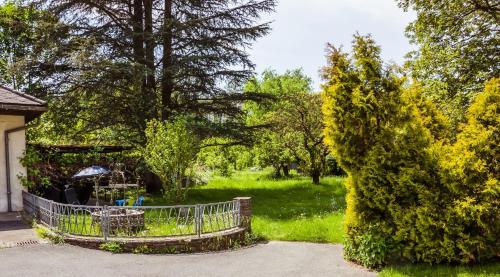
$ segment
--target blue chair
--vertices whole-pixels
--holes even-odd
[[[138,207],[143,205],[144,198],[145,197],[141,196],[135,201],[134,202],[133,207]]]
[[[119,199],[115,201],[115,205],[118,206],[125,206],[125,199]]]

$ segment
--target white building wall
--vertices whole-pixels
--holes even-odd
[[[25,131],[23,130],[9,134],[9,148],[10,172],[12,211],[22,211],[23,207],[22,202],[22,193],[23,187],[18,177],[21,175],[26,176],[26,169],[21,165],[20,161],[25,149]],[[4,138],[5,130],[11,129],[24,126],[25,122],[24,116],[0,115],[0,212],[8,212],[7,195],[6,170],[5,155],[5,143]]]

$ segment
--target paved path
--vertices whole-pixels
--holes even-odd
[[[49,244],[0,249],[0,276],[5,277],[14,276],[18,277],[25,276],[154,276],[254,276],[262,277],[267,276],[375,276],[376,274],[344,261],[342,257],[342,245],[284,242],[273,242],[235,251],[204,254],[180,255],[151,255],[113,254],[101,251],[85,249],[68,245],[49,245]]]
[[[11,247],[20,246],[18,245],[36,244],[40,242],[36,235],[34,231],[30,226],[26,224],[21,221],[21,217],[19,213],[0,213],[0,248]]]

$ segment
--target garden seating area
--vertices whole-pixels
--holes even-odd
[[[58,203],[23,191],[23,200],[26,213],[50,229],[62,235],[67,235],[102,238],[106,239],[110,237],[121,238],[135,238],[189,236],[200,236],[204,234],[218,232],[241,226],[240,201],[234,200],[225,202],[205,204],[169,206],[156,206],[146,207],[137,204],[133,206],[90,206]]]

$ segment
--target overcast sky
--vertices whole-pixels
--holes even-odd
[[[398,8],[395,0],[279,0],[276,13],[266,16],[266,20],[275,21],[271,24],[273,29],[270,34],[258,40],[253,46],[251,53],[253,62],[257,65],[256,71],[260,74],[264,69],[273,69],[281,73],[288,69],[303,68],[304,72],[314,80],[314,88],[318,89],[321,82],[318,71],[325,64],[325,46],[328,41],[336,46],[343,45],[345,50],[350,49],[353,34],[357,31],[361,34],[371,34],[382,48],[382,56],[385,61],[393,61],[399,64],[403,62],[405,53],[413,49],[404,35],[404,30],[407,24],[415,18],[415,13],[405,13],[402,9]]]

